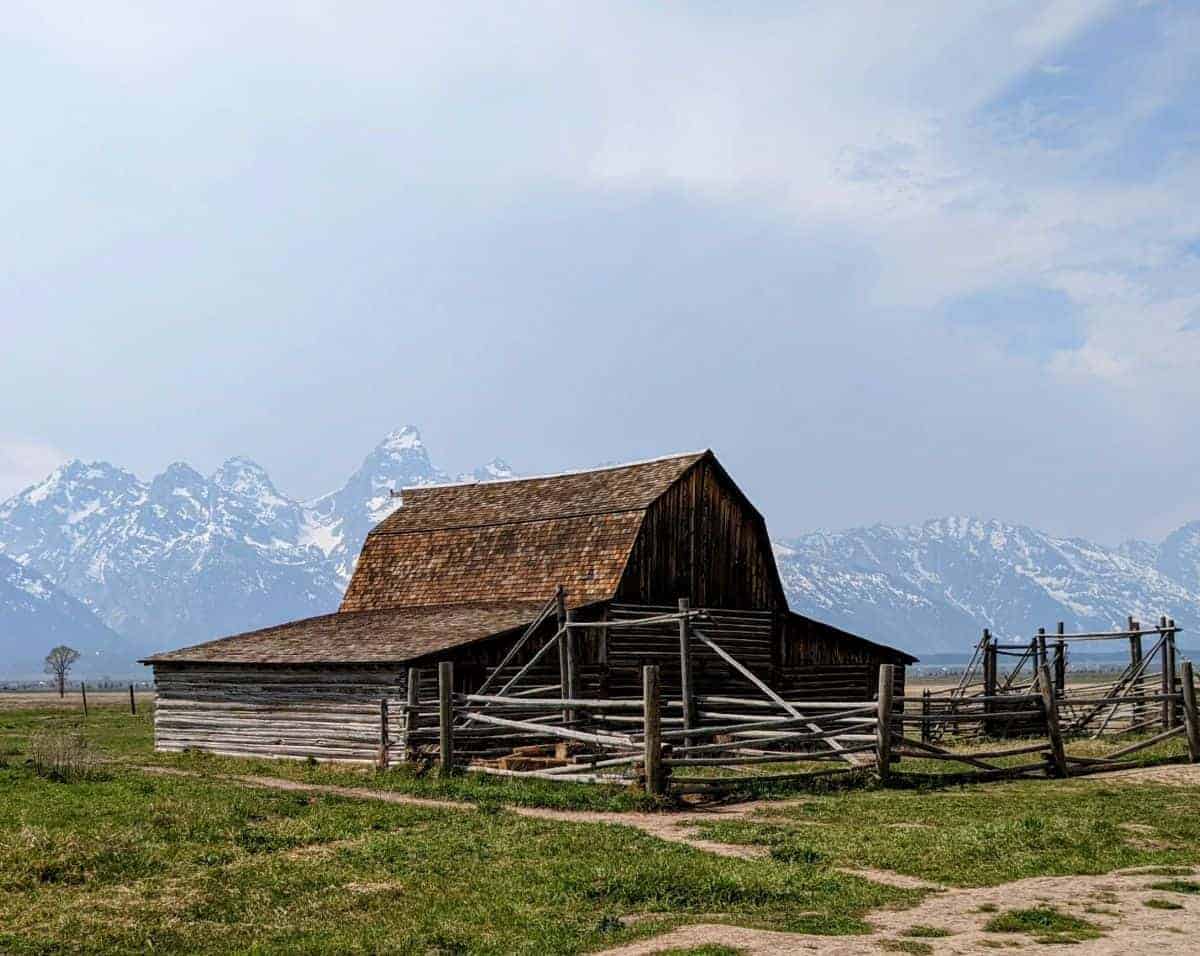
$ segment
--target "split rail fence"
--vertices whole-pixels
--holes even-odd
[[[554,610],[552,601],[505,660],[475,693],[455,693],[452,662],[439,664],[437,686],[423,689],[417,669],[409,672],[407,703],[394,714],[383,700],[380,713],[380,765],[395,759],[511,777],[641,786],[649,793],[716,793],[755,784],[803,778],[821,772],[820,764],[870,771],[886,782],[902,758],[957,763],[963,772],[983,778],[1025,776],[1063,777],[1131,766],[1132,755],[1178,736],[1185,737],[1190,761],[1200,762],[1200,732],[1191,662],[1183,662],[1180,675],[1154,692],[1137,668],[1108,685],[1065,696],[1056,659],[1053,667],[1044,653],[1045,643],[1035,641],[1031,680],[990,685],[991,692],[948,696],[898,695],[896,666],[881,664],[876,701],[787,700],[720,645],[708,613],[681,601],[678,611],[616,621],[584,623],[560,612],[558,629],[515,675],[502,682],[496,677]],[[581,696],[571,652],[572,636],[587,628],[621,628],[666,623],[679,626],[681,677],[681,699],[664,699],[659,664],[643,666],[641,696],[594,699]],[[696,648],[707,648],[756,690],[752,697],[696,694],[691,677],[691,655]],[[1158,732],[1105,753],[1071,754],[1066,743],[1096,729],[1143,731],[1148,722],[1136,718],[1113,723],[1118,708],[1141,708],[1133,714],[1157,713],[1164,726]],[[557,650],[562,664],[560,684],[514,690],[541,658]],[[1173,644],[1176,627],[1164,621],[1153,653]],[[997,648],[982,648],[983,657],[1000,653]],[[997,738],[1024,737],[1019,743]]]

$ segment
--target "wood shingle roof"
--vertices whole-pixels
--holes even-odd
[[[648,507],[708,452],[698,452],[616,467],[546,477],[404,489],[402,506],[370,532],[340,610],[349,612],[479,601],[545,601],[560,583],[568,589],[572,605],[613,597]]]
[[[533,603],[517,602],[425,607],[394,610],[328,614],[224,638],[151,656],[142,663],[286,664],[371,663],[400,664],[529,624],[540,610],[545,601]]]

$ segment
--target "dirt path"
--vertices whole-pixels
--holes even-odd
[[[1152,952],[1163,956],[1196,953],[1200,921],[1200,898],[1149,890],[1148,885],[1164,878],[1129,872],[1093,877],[1035,878],[988,888],[948,890],[932,894],[913,909],[875,912],[869,919],[876,932],[870,936],[834,937],[784,933],[717,924],[692,924],[652,939],[604,951],[600,956],[649,956],[666,950],[720,944],[757,956],[780,954],[816,954],[820,956],[858,956],[871,953],[914,952],[945,956],[952,954],[983,954],[1013,948],[1041,954],[1072,953],[1089,956],[1124,956]],[[1105,934],[1099,939],[1069,944],[1044,944],[1027,935],[989,933],[982,928],[994,911],[1032,907],[1050,902],[1061,911],[1091,921]],[[1145,907],[1145,900],[1168,898],[1181,909],[1163,910]],[[942,938],[904,935],[915,928],[941,930],[951,934]]]
[[[890,886],[933,890],[927,898],[912,909],[878,911],[868,919],[876,931],[870,936],[836,937],[786,933],[719,924],[693,924],[651,939],[604,951],[603,956],[646,956],[666,950],[720,944],[752,954],[817,954],[821,956],[858,956],[865,953],[908,952],[939,955],[995,953],[999,949],[1036,947],[1037,954],[1071,953],[1094,956],[1123,956],[1150,951],[1162,956],[1196,953],[1200,929],[1200,897],[1149,890],[1149,885],[1164,878],[1130,870],[1101,876],[1039,877],[987,888],[951,889],[893,872],[847,868],[842,871]],[[679,843],[722,856],[753,859],[767,855],[766,847],[731,845],[699,838],[695,830],[700,823],[747,817],[764,807],[779,808],[787,801],[757,801],[670,814],[576,811],[512,806],[508,810],[522,817],[565,822],[602,823],[634,827],[658,839]],[[1018,909],[1047,904],[1096,924],[1104,932],[1103,938],[1072,944],[1038,944],[1030,935],[985,933],[983,926],[996,910]],[[203,778],[269,789],[318,793],[347,798],[469,812],[477,810],[474,804],[364,788],[314,784],[256,775],[213,775],[167,767],[142,766],[135,769],[151,774]],[[1102,779],[1200,784],[1200,767],[1172,766],[1107,774]],[[951,935],[939,937],[904,935],[918,927],[944,931]],[[1144,901],[1168,898],[1179,909],[1151,909]]]

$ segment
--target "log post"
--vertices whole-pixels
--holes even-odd
[[[927,688],[922,691],[922,705],[921,714],[922,718],[921,729],[921,742],[927,744],[931,742],[932,738],[932,729],[930,720],[931,714],[931,690]]]
[[[1192,764],[1200,762],[1200,717],[1197,712],[1197,705],[1195,688],[1193,680],[1193,666],[1191,660],[1184,660],[1181,665],[1182,703],[1183,715],[1185,723],[1189,760]]]
[[[561,638],[561,648],[564,654],[564,677],[560,690],[563,699],[580,699],[578,684],[578,669],[576,657],[576,634],[571,625],[574,621],[574,612],[568,609],[564,614],[564,625],[566,629]],[[564,708],[562,718],[565,724],[571,724],[576,716],[576,712],[571,708]]]
[[[454,664],[449,661],[441,661],[438,668],[439,686],[439,748],[440,768],[442,775],[449,775],[453,768],[453,678]]]
[[[130,711],[131,715],[136,716],[136,703],[133,683],[129,684],[129,693]]]
[[[990,630],[985,628],[983,632],[983,673],[984,697],[995,697],[997,682],[997,675],[996,671],[997,659],[995,646],[990,634]]]
[[[81,681],[80,683],[82,699],[83,716],[86,718],[88,715],[88,706],[86,688],[85,682]]]
[[[1129,640],[1130,650],[1130,674],[1137,674],[1141,671],[1143,660],[1143,648],[1141,635],[1134,619],[1130,616],[1127,620],[1127,627],[1130,634]],[[1133,706],[1132,724],[1142,724],[1145,720],[1145,703],[1139,702]],[[1140,696],[1143,677],[1138,677],[1130,683],[1130,689],[1133,694]]]
[[[1037,633],[1037,650],[1035,656],[1035,668],[1039,673],[1042,666],[1048,666],[1049,661],[1047,651],[1047,644],[1045,628],[1039,627]]]
[[[1051,749],[1052,769],[1056,777],[1068,777],[1068,769],[1058,713],[1057,700],[1054,691],[1049,669],[1044,660],[1039,667],[1037,681],[1041,695],[1047,734]]]
[[[877,758],[877,773],[881,783],[886,783],[890,774],[894,676],[894,664],[880,664],[879,675],[876,740]]]
[[[561,583],[556,589],[555,595],[556,611],[556,646],[559,663],[559,672],[560,696],[566,697],[569,680],[567,661],[567,648],[566,643],[569,630],[567,630],[566,591]],[[564,723],[568,720],[567,713],[564,709],[563,716]]]
[[[1061,698],[1065,693],[1066,667],[1066,645],[1064,637],[1065,624],[1061,620],[1057,626],[1057,637],[1054,650],[1054,681],[1056,694]]]
[[[407,676],[405,717],[404,722],[404,760],[411,763],[414,758],[414,753],[413,735],[420,725],[419,702],[420,676],[418,668],[410,667]]]
[[[661,724],[661,695],[659,665],[643,665],[644,746],[645,789],[648,795],[661,796],[664,791],[664,783],[662,759]]]
[[[1177,686],[1179,682],[1177,667],[1177,659],[1178,649],[1176,643],[1177,632],[1174,619],[1168,619],[1167,624],[1170,637],[1170,649],[1172,684],[1172,694],[1177,693]],[[1172,702],[1173,726],[1178,726],[1181,720],[1182,702],[1177,703]]]
[[[690,616],[690,599],[681,597],[677,602],[680,615],[679,626],[680,658],[681,681],[680,685],[683,717],[683,726],[685,730],[691,730],[698,725],[692,662]],[[685,737],[685,746],[690,746],[693,742],[690,737]]]
[[[1161,641],[1161,672],[1160,691],[1162,695],[1161,710],[1161,721],[1163,729],[1170,729],[1174,723],[1174,710],[1173,703],[1170,697],[1174,689],[1174,658],[1173,637],[1166,629],[1166,618],[1162,617],[1160,621]]]
[[[389,721],[388,702],[386,697],[380,699],[380,741],[377,765],[380,769],[386,770],[389,765]]]

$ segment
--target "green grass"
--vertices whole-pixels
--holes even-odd
[[[821,867],[719,858],[622,827],[531,820],[500,810],[470,813],[253,789],[186,778],[153,777],[132,773],[71,785],[43,780],[21,765],[0,770],[0,952],[60,953],[64,939],[78,953],[148,949],[222,952],[252,948],[267,952],[356,952],[573,953],[715,912],[740,923],[797,931],[831,933],[866,932],[862,914],[881,905],[911,903],[921,895],[887,888]],[[671,914],[626,930],[617,918],[632,914]]]
[[[1164,910],[1179,910],[1184,908],[1181,904],[1168,900],[1156,898],[1145,900],[1143,905],[1149,908]]]
[[[941,928],[919,925],[914,925],[902,933],[903,936],[917,938],[943,938],[951,936],[951,932]]]
[[[1041,906],[1032,908],[1008,911],[989,920],[984,927],[985,932],[1014,934],[1018,933],[1032,935],[1038,943],[1075,943],[1098,938],[1104,935],[1098,926],[1088,921],[1065,914],[1050,906]]]
[[[1094,780],[1058,782],[1036,780],[928,790],[877,790],[805,797],[802,802],[771,809],[752,820],[715,822],[700,828],[705,838],[769,847],[772,859],[813,859],[837,866],[873,866],[953,886],[984,886],[1040,875],[1098,874],[1138,866],[1179,866],[1200,863],[1200,792],[1191,789],[1121,784],[1108,787]]]
[[[1150,884],[1150,889],[1190,895],[1200,894],[1200,883],[1188,880],[1172,880]]]

